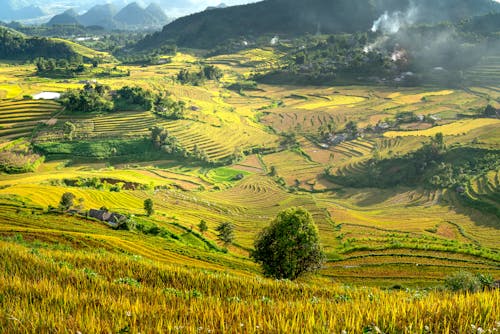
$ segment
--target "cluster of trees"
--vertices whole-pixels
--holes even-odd
[[[215,66],[211,65],[205,65],[197,72],[191,72],[186,69],[181,69],[177,75],[177,79],[180,83],[185,84],[200,85],[206,80],[219,80],[222,78],[223,74],[221,70]]]
[[[161,150],[166,153],[172,155],[176,155],[184,157],[188,157],[190,155],[187,151],[178,141],[176,137],[169,134],[168,130],[162,127],[157,126],[150,128],[151,134],[151,139],[153,144],[155,148]]]
[[[152,110],[154,98],[154,94],[150,91],[137,86],[133,87],[128,86],[124,86],[118,90],[113,98],[115,105],[115,109],[120,109],[127,108],[125,109],[135,108],[143,110]]]
[[[61,59],[47,58],[39,57],[34,60],[38,75],[53,75],[68,77],[73,77],[79,74],[84,73],[86,69],[81,56],[75,56],[68,60],[63,58]]]
[[[165,94],[161,93],[157,94],[154,100],[154,108],[153,110],[155,114],[164,118],[169,119],[176,120],[185,118],[185,111],[186,103],[183,101],[176,101],[171,98]]]
[[[0,59],[25,60],[32,60],[39,57],[62,59],[72,59],[77,55],[69,45],[63,42],[41,37],[27,37],[15,31],[0,26]]]
[[[285,66],[263,76],[257,76],[256,79],[260,81],[290,80],[311,83],[323,84],[334,79],[351,78],[373,76],[386,76],[392,73],[397,69],[389,54],[373,50],[364,49],[374,37],[364,33],[356,33],[351,35],[332,35],[326,38],[309,37],[295,41],[295,49],[288,52],[285,58]]]
[[[82,89],[74,90],[69,90],[61,96],[60,102],[67,110],[75,112],[108,112],[125,109],[130,110],[143,110],[147,111],[151,110],[161,116],[171,119],[179,119],[184,117],[185,105],[182,101],[178,102],[174,101],[170,98],[162,93],[156,94],[140,87],[135,87],[125,86],[112,93],[110,87],[99,83],[87,83]]]
[[[77,90],[69,90],[62,95],[59,101],[65,108],[66,110],[74,112],[109,112],[114,110],[114,104],[110,94],[110,87],[97,83],[86,83],[83,89]]]
[[[151,50],[146,51],[138,50],[140,52],[129,52],[129,47],[136,49],[136,45],[128,44],[125,48],[121,50],[115,49],[117,58],[124,64],[141,65],[154,65],[171,62],[171,58],[162,58],[162,56],[169,55],[174,56],[177,52],[177,47],[174,45],[164,45]]]

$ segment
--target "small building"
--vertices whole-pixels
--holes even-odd
[[[124,215],[107,211],[105,210],[100,210],[90,209],[88,214],[90,218],[94,218],[107,223],[111,226],[116,228],[125,223],[128,221],[128,218]]]
[[[331,134],[330,134],[328,138],[328,142],[334,145],[340,144],[348,139],[348,135],[344,133],[343,133],[335,135]]]
[[[380,122],[376,125],[376,129],[379,130],[386,130],[390,128],[390,125],[388,123],[384,122]]]

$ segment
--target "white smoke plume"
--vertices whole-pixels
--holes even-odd
[[[402,28],[414,24],[416,20],[418,12],[418,7],[411,1],[410,6],[406,12],[402,12],[398,11],[391,13],[386,12],[379,17],[373,24],[371,31],[374,32],[380,32],[386,35],[392,35],[397,33]]]
[[[385,43],[389,40],[389,36],[397,34],[400,30],[400,29],[413,24],[417,21],[418,12],[418,8],[412,0],[408,9],[404,12],[398,11],[391,13],[386,12],[379,17],[373,24],[371,30],[373,32],[378,32],[382,33],[382,36],[378,37],[374,42],[365,46],[363,51],[367,53],[384,47]]]

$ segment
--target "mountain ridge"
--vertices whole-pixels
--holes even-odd
[[[500,4],[489,0],[461,0],[457,1],[447,0],[422,0],[417,5],[411,0],[396,1],[392,0],[372,0],[367,2],[363,0],[338,0],[334,1],[318,0],[311,0],[306,3],[296,0],[268,0],[255,3],[203,11],[180,18],[163,27],[162,31],[149,36],[140,46],[152,47],[168,43],[174,43],[180,46],[199,48],[209,48],[232,39],[244,39],[269,34],[288,36],[320,33],[348,33],[370,30],[375,20],[385,12],[410,11],[413,5],[420,9],[414,19],[416,23],[432,23],[449,20],[456,21],[463,18],[487,13],[491,11],[500,11]]]

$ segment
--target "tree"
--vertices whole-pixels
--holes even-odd
[[[324,254],[319,243],[319,237],[317,228],[310,213],[306,209],[294,207],[281,211],[268,227],[264,228],[257,237],[254,244],[255,249],[252,253],[252,258],[262,266],[265,275],[279,279],[295,279],[305,272],[312,271],[320,268],[324,260]]]
[[[149,199],[144,200],[144,209],[146,212],[147,216],[151,216],[154,212],[153,203],[152,199],[151,199],[147,198]]]
[[[201,233],[207,232],[208,228],[207,224],[205,220],[201,220],[199,224],[198,223],[198,228]]]
[[[228,244],[232,242],[234,239],[234,225],[229,222],[222,222],[217,226],[216,230],[218,233],[218,238],[224,242],[224,244]]]
[[[75,196],[74,194],[69,192],[65,192],[62,196],[59,205],[59,207],[64,210],[67,210],[72,207],[74,203]]]

